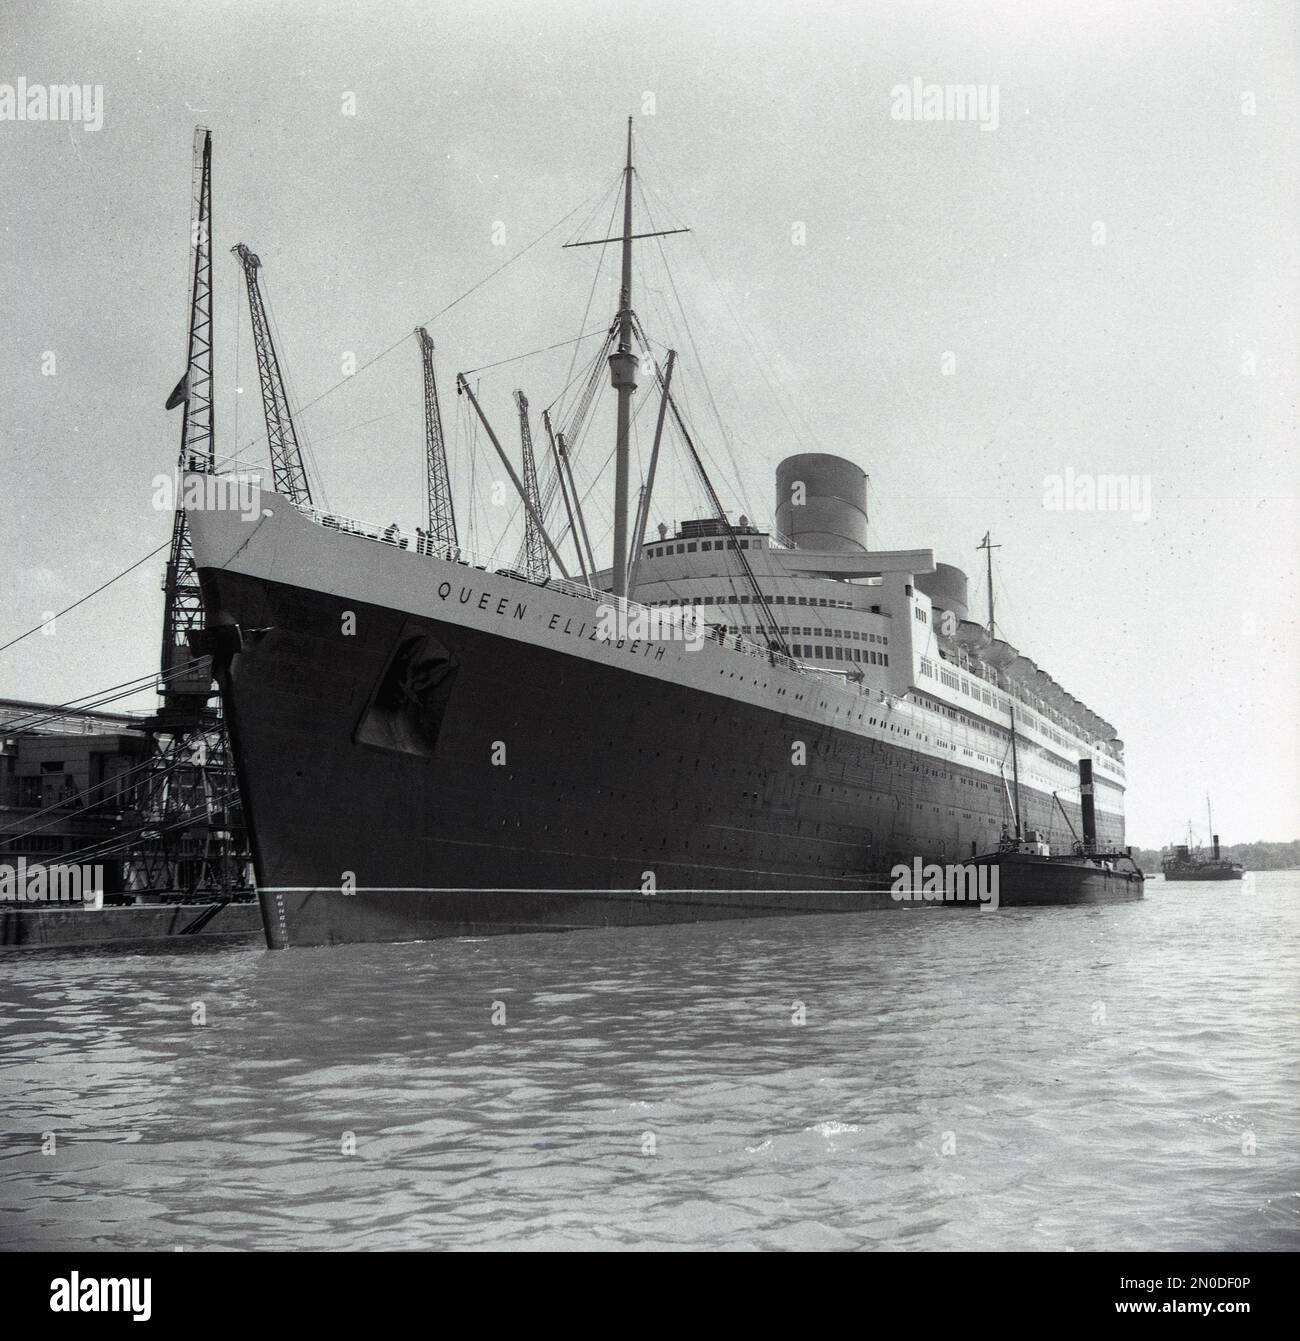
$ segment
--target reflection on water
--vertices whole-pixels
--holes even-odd
[[[1150,883],[1144,903],[1094,909],[1026,909],[976,917],[925,911],[278,953],[242,949],[180,954],[11,953],[0,959],[0,1239],[7,1248],[369,1248],[678,1246],[961,1249],[1300,1248],[1296,1002],[1300,985],[1300,875],[1277,872],[1231,890]]]

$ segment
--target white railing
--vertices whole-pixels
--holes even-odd
[[[383,527],[301,504],[292,504],[301,514],[318,524],[337,531],[419,554],[511,577],[577,599],[612,605],[628,619],[663,620],[664,607],[652,608],[569,579],[553,576],[536,583],[514,567],[480,558],[462,546],[450,546],[422,532],[412,535],[393,524]],[[841,672],[805,663],[713,624],[704,624],[705,641],[830,684],[857,695],[870,695],[872,690],[852,672]],[[1054,717],[1054,711],[1029,702],[1017,690],[1002,686],[966,666],[940,658],[936,664],[953,666],[959,674],[989,684],[999,708],[1006,712],[1007,697],[1046,717]],[[1087,741],[1078,724],[1058,719],[1058,724],[1078,733],[1078,740]],[[1107,742],[1092,742],[1114,762],[1120,763]],[[769,534],[794,548],[780,533],[773,530]]]
[[[942,667],[951,667],[950,672],[990,686],[997,707],[1006,713],[1010,703],[1053,723],[1064,731],[1071,733],[1078,742],[1099,751],[1118,763],[1118,756],[1112,749],[1109,742],[1094,740],[1081,724],[1036,698],[1030,698],[1018,684],[1002,685],[983,672],[941,656],[931,663],[937,670]],[[973,698],[981,698],[980,694],[973,690],[965,691]]]
[[[481,558],[462,546],[450,546],[422,532],[412,535],[393,524],[385,527],[300,504],[293,504],[301,514],[325,528],[415,553],[510,577],[570,597],[612,606],[629,621],[635,618],[663,623],[664,607],[653,608],[572,580],[553,576],[543,581],[534,581],[512,566]],[[812,666],[694,616],[707,643],[764,661],[802,675],[836,685],[849,692],[870,693],[865,683],[851,680],[849,674]]]
[[[570,579],[553,576],[542,582],[534,581],[513,566],[480,557],[462,546],[450,546],[422,532],[412,535],[394,524],[384,527],[295,503],[302,515],[327,528],[422,555],[506,576],[573,598],[614,607],[627,620],[642,619],[651,627],[665,618],[665,607],[650,607]],[[862,696],[874,692],[851,672],[842,672],[805,663],[694,616],[706,643],[745,655]],[[989,684],[1003,712],[1008,698],[1043,716],[1051,716],[1013,689],[991,682],[967,667],[941,659],[938,664],[952,666],[960,674]],[[1093,742],[1104,754],[1118,763],[1107,742]],[[1077,724],[1059,723],[1076,732],[1084,740]]]

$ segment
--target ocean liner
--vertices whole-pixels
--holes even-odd
[[[1118,853],[1124,843],[1124,746],[1112,727],[996,633],[990,577],[988,622],[972,619],[966,574],[926,550],[879,550],[868,545],[866,477],[858,463],[820,452],[790,455],[777,467],[772,525],[730,519],[713,489],[672,390],[673,361],[653,358],[632,307],[632,157],[629,125],[621,235],[599,240],[622,248],[621,300],[602,358],[617,396],[612,561],[596,572],[567,468],[564,433],[551,433],[551,475],[569,520],[551,530],[525,435],[524,471],[516,473],[476,400],[473,404],[519,493],[529,539],[526,561],[500,565],[472,555],[435,521],[414,535],[325,512],[289,492],[258,491],[247,509],[211,506],[212,490],[186,489],[186,517],[208,625],[196,648],[212,655],[245,808],[267,938],[271,947],[896,908],[889,873],[901,862],[965,863],[1031,836],[1039,852]],[[710,499],[705,515],[646,538],[664,420],[677,429]],[[629,420],[639,374],[657,395],[658,429],[635,516],[629,517]],[[1092,761],[1086,852],[1076,766]],[[582,575],[569,576],[560,549],[566,537]]]

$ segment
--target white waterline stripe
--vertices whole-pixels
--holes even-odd
[[[672,894],[832,894],[889,893],[889,886],[854,889],[702,889],[658,888],[652,893],[635,888],[624,887],[616,889],[511,887],[507,888],[456,887],[357,887],[347,891],[347,895],[376,892],[396,892],[463,893],[484,895],[509,893],[587,895],[634,895],[638,897],[655,897]],[[271,894],[296,893],[344,893],[340,886],[281,887],[260,887],[259,892]]]

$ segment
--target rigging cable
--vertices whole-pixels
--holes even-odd
[[[668,404],[691,456],[692,461],[708,494],[714,510],[728,537],[727,552],[729,558],[734,553],[754,594],[754,603],[769,631],[769,644],[775,643],[774,649],[791,660],[789,650],[776,618],[749,563],[745,550],[737,543],[736,532],[728,520],[684,422],[679,414],[673,397],[668,395]],[[662,390],[663,384],[663,373],[656,363],[656,378]]]
[[[603,270],[606,253],[602,247],[597,256],[597,261],[593,269],[593,277],[581,323],[585,327],[589,318],[597,287]],[[605,234],[609,236],[613,233],[614,221],[618,205],[618,197],[615,190]],[[575,349],[566,378],[566,391],[575,376],[577,360],[577,353]],[[622,178],[621,170],[614,178],[610,189],[614,190]],[[553,403],[548,409],[555,407]]]
[[[544,522],[553,506],[556,494],[562,487],[557,463],[552,462],[548,452],[546,459],[548,467],[540,498],[542,518]],[[601,247],[593,271],[592,280],[580,324],[584,329],[589,319],[596,292],[604,266],[605,249]],[[611,188],[612,197],[609,220],[605,230],[605,236],[611,235],[618,204],[618,195],[615,189],[622,176],[621,172],[614,177]],[[566,377],[564,390],[559,395],[564,396],[576,377],[578,350],[575,345]]]
[[[94,711],[108,703],[115,702],[141,691],[154,681],[166,681],[179,676],[204,658],[192,658],[162,673],[152,672],[104,689],[94,691],[59,705],[51,705],[54,710],[40,713],[28,718],[4,723],[5,731],[31,731],[47,723],[83,713]]]
[[[573,339],[562,341],[521,354],[502,359],[479,367],[466,370],[462,375],[469,376],[533,357],[541,353],[547,352],[577,344],[605,331],[606,328],[602,327],[587,331]]]
[[[695,366],[698,370],[736,481],[738,494],[748,513],[754,515],[753,503],[748,497],[744,479],[735,456],[734,448],[724,426],[693,332],[678,290],[673,272],[667,260],[662,237],[656,239],[656,245],[694,358]],[[638,188],[652,228],[658,228],[644,190],[638,182]]]
[[[425,326],[431,325],[512,265],[571,219],[587,202],[582,202],[495,268],[421,324]],[[407,340],[415,337],[408,331],[381,351],[357,367],[354,372],[340,379],[309,401],[299,406],[298,413],[303,415],[335,391],[390,354]],[[253,446],[255,439],[245,445]]]
[[[111,835],[77,850],[62,855],[64,865],[94,864],[93,857],[107,857],[119,851],[129,853],[133,844],[146,835],[154,836],[196,823],[198,810],[164,826],[160,826],[147,822],[128,830]],[[228,801],[238,800],[237,788],[217,796],[212,802],[212,808],[223,808]],[[92,862],[84,861],[91,856]]]
[[[798,401],[793,399],[789,402],[799,420],[798,426],[791,417],[784,402],[775,382],[768,375],[768,371],[776,372],[768,355],[736,310],[727,291],[719,281],[704,248],[697,237],[692,237],[695,247],[715,288],[721,296],[736,326],[752,352],[760,374],[782,416],[785,420],[796,443],[804,450],[819,452],[823,450],[816,436],[800,411]],[[660,189],[658,193],[663,197],[671,212],[675,213],[665,191]],[[648,156],[654,158],[653,152],[648,151]]]
[[[112,775],[80,791],[59,800],[34,812],[29,818],[38,819],[54,811],[66,811],[73,803],[95,792],[119,783],[137,773],[152,769],[157,761],[153,755],[134,767]],[[54,825],[62,822],[69,816],[65,814],[56,814],[52,819],[16,834],[6,830],[5,839],[9,851],[15,850],[17,844]],[[131,808],[123,805],[122,809]]]
[[[280,367],[280,373],[296,437],[312,474],[308,477],[315,480],[315,491],[325,512],[332,511],[317,458],[314,452],[310,434],[302,418],[302,411],[289,367],[289,361],[285,358]],[[284,355],[285,345],[274,311],[267,296],[263,293],[263,304],[273,331],[277,349]]]
[[[0,646],[0,652],[4,651],[52,624],[51,623],[92,598],[170,546],[171,542],[170,538],[137,561],[102,584],[94,590],[37,625]]]

